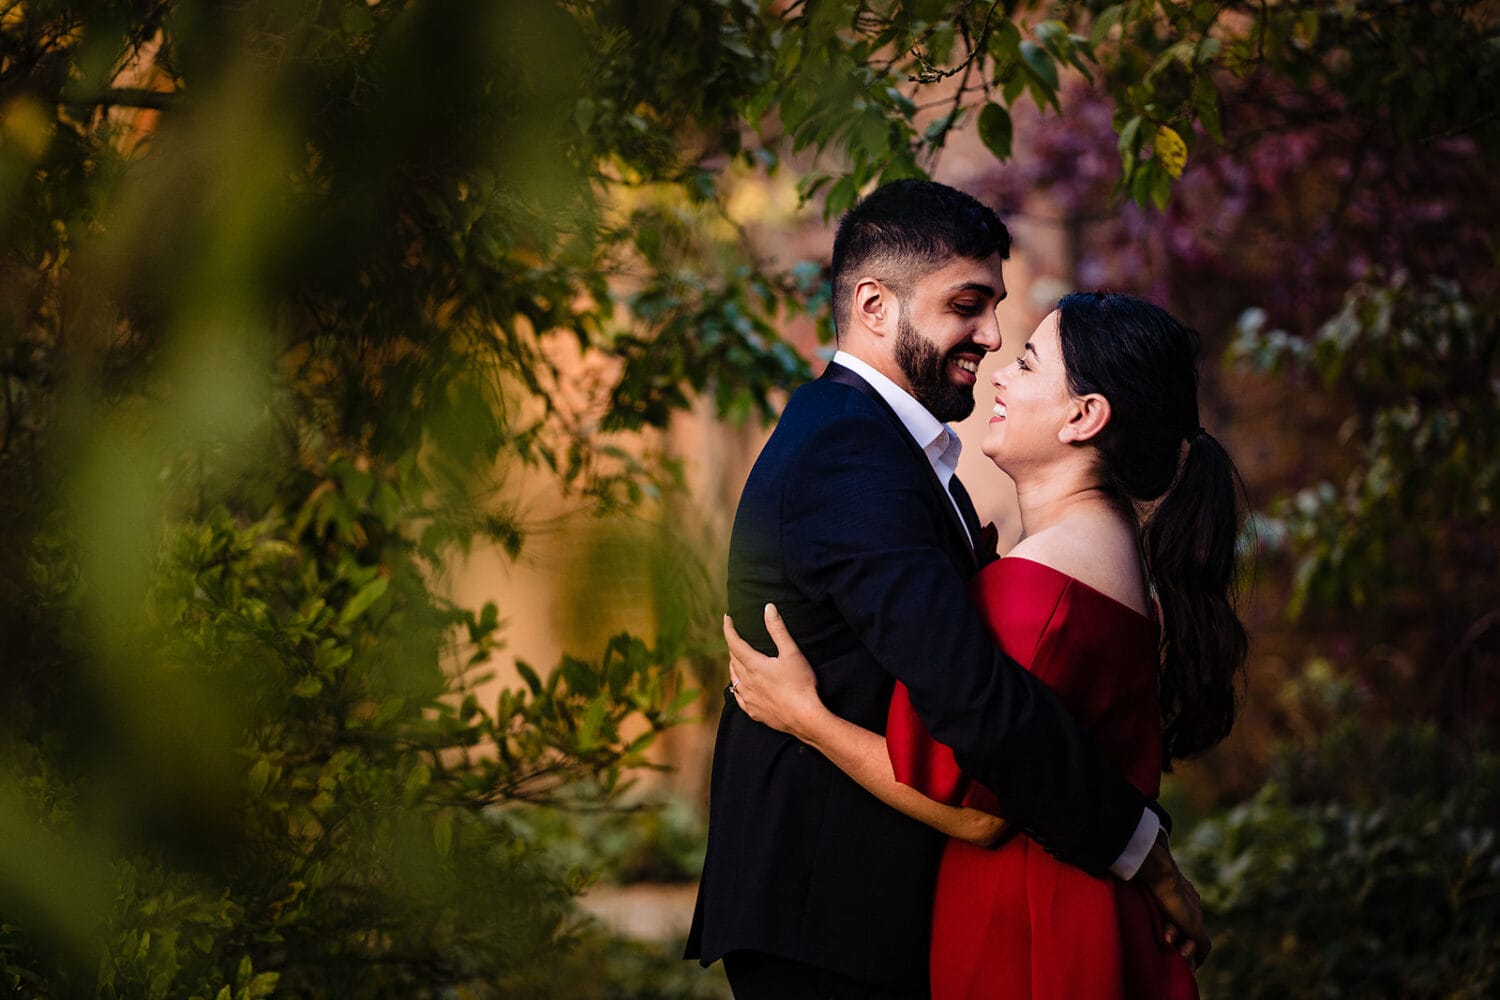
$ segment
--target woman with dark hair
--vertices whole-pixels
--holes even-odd
[[[1015,362],[993,377],[997,392],[983,451],[1015,481],[1022,526],[1021,541],[974,577],[973,596],[1004,650],[1047,683],[1144,794],[1156,795],[1162,770],[1223,740],[1230,730],[1248,639],[1233,606],[1236,578],[1237,476],[1227,452],[1199,425],[1195,334],[1159,307],[1127,295],[1069,294],[1037,328]],[[812,745],[886,803],[948,833],[934,904],[930,974],[933,998],[1196,997],[1191,968],[1170,944],[1149,894],[1133,883],[1094,877],[1058,861],[1024,835],[1007,839],[990,791],[964,777],[947,749],[928,736],[903,687],[896,685],[884,736],[855,726],[822,706],[811,670],[772,607],[766,619],[780,655],[766,658],[743,642],[726,619],[735,697],[752,718]],[[896,595],[919,609],[922,595]]]

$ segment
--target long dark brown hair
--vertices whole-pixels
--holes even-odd
[[[1095,440],[1107,489],[1137,520],[1146,569],[1163,617],[1159,681],[1165,766],[1216,745],[1229,734],[1236,713],[1238,681],[1247,655],[1248,637],[1235,609],[1238,578],[1237,540],[1243,491],[1235,466],[1222,445],[1200,425],[1198,405],[1198,335],[1155,304],[1134,297],[1110,293],[1074,293],[1059,301],[1059,335],[1070,391],[1079,396],[1096,392],[1110,402],[1111,418]],[[1136,511],[1155,503],[1143,523]]]

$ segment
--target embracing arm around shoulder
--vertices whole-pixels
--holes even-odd
[[[982,847],[995,846],[1008,830],[1004,820],[981,810],[943,804],[896,780],[884,736],[841,718],[826,708],[817,694],[814,673],[774,608],[765,609],[766,627],[777,647],[777,659],[750,655],[755,651],[736,632],[727,615],[723,626],[731,657],[732,691],[742,710],[754,720],[792,736],[815,748],[867,791],[892,808],[951,837]]]
[[[955,560],[952,540],[943,530],[950,515],[947,500],[892,421],[872,418],[830,421],[810,435],[784,474],[795,486],[779,496],[779,547],[789,584],[806,603],[827,605],[872,660],[870,666],[903,683],[928,734],[951,749],[962,771],[994,792],[1004,816],[1055,855],[1097,875],[1108,871],[1134,834],[1146,808],[1145,800],[1070,716],[1054,694],[1001,651],[969,598],[967,577]]]

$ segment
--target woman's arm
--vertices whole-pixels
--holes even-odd
[[[743,655],[751,649],[735,631],[731,619],[725,616],[724,629],[731,656],[731,689],[741,709],[754,720],[810,744],[875,797],[895,809],[947,835],[981,847],[994,846],[1006,832],[1005,820],[977,809],[945,805],[896,780],[883,736],[829,712],[817,695],[814,674],[773,606],[766,606],[766,624],[780,655],[767,666],[751,666]]]
[[[980,810],[943,804],[896,780],[884,737],[823,709],[820,713],[809,715],[809,726],[805,732],[792,734],[816,749],[864,788],[887,805],[951,837],[982,847],[995,846],[1006,832],[1005,820]],[[755,718],[754,712],[747,708],[747,714]],[[746,690],[742,685],[735,693]]]

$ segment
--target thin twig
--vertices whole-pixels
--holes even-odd
[[[168,110],[181,102],[180,92],[172,91],[168,92],[152,90],[144,88],[114,88],[91,96],[71,98],[63,102],[66,106],[78,108],[101,108],[120,107],[162,111]]]
[[[911,53],[923,68],[917,73],[908,75],[908,81],[923,84],[935,83],[969,70],[982,51],[994,12],[1000,6],[1000,0],[995,0],[987,12],[976,42],[970,45],[968,57],[961,63],[951,69],[937,70],[931,66],[915,45],[911,48]]]
[[[1449,128],[1443,131],[1428,135],[1417,140],[1421,143],[1428,144],[1467,133],[1500,117],[1500,111],[1493,110],[1466,122]]]
[[[0,458],[9,452],[14,418],[13,403],[11,392],[11,376],[8,372],[3,374],[4,386],[5,416],[3,438],[0,438]]]

